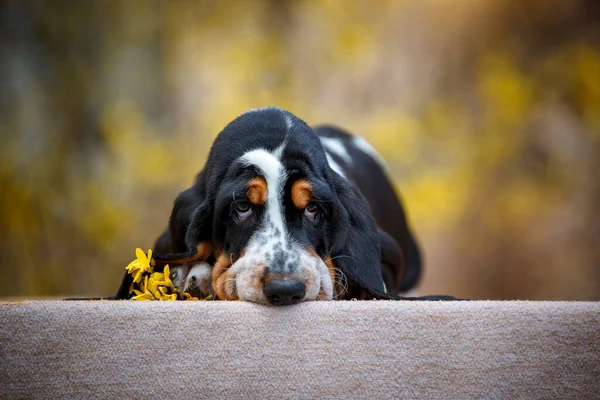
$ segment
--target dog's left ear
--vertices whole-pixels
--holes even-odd
[[[346,276],[350,280],[375,298],[389,299],[384,287],[382,274],[380,241],[378,229],[367,204],[365,200],[356,187],[337,174],[332,174],[334,190],[338,199],[336,207],[333,211],[330,236],[331,240],[331,258],[336,268],[340,269]]]

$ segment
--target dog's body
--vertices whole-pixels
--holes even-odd
[[[229,124],[216,138],[205,166],[193,186],[180,194],[175,202],[168,228],[156,242],[154,250],[156,262],[171,265],[173,281],[180,289],[205,294],[212,292],[218,299],[237,299],[278,305],[291,304],[302,301],[356,298],[393,298],[415,286],[420,276],[421,260],[418,247],[408,227],[401,204],[383,168],[381,159],[365,140],[331,127],[311,128],[292,114],[274,107],[248,111]],[[126,275],[116,298],[127,298],[129,282]]]

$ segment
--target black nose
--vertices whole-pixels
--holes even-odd
[[[299,280],[287,278],[281,279],[267,279],[264,284],[263,291],[269,303],[273,305],[288,305],[300,302],[304,297],[306,290],[306,285]]]

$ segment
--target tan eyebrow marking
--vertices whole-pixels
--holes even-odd
[[[267,184],[264,178],[260,177],[256,177],[251,179],[248,183],[248,189],[246,193],[246,196],[251,203],[255,205],[262,206],[266,203],[267,195],[268,191]]]
[[[296,207],[302,209],[306,207],[312,198],[312,185],[307,179],[301,179],[293,183],[291,190],[292,201]]]

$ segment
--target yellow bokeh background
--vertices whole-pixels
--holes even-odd
[[[333,123],[369,140],[385,160],[425,255],[425,271],[418,294],[450,294],[467,298],[600,300],[600,8],[595,1],[543,2],[457,0],[317,1],[124,1],[4,2],[0,5],[0,69],[3,79],[0,95],[0,264],[2,297],[99,296],[113,294],[136,247],[149,248],[168,221],[172,200],[189,185],[204,163],[214,137],[228,122],[248,109],[277,104],[311,124]]]

